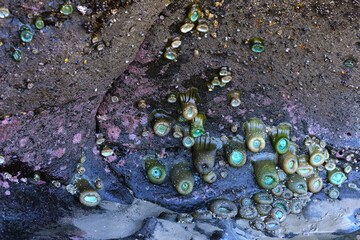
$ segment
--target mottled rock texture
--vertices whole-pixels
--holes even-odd
[[[184,160],[191,163],[191,151],[184,148],[180,141],[169,136],[161,138],[154,136],[147,118],[154,109],[162,108],[176,116],[176,104],[167,103],[165,96],[171,92],[185,91],[191,87],[198,87],[201,99],[198,109],[206,114],[207,120],[204,126],[211,136],[218,137],[222,134],[231,135],[230,124],[237,122],[241,124],[251,117],[260,117],[268,127],[287,120],[293,125],[294,135],[302,153],[306,152],[303,142],[305,135],[314,135],[327,142],[332,157],[353,163],[354,170],[358,166],[360,145],[359,86],[360,71],[359,4],[355,1],[309,1],[297,4],[285,2],[227,1],[220,7],[214,7],[214,1],[201,1],[204,8],[217,15],[218,29],[210,23],[210,31],[205,34],[194,31],[182,35],[179,29],[186,15],[186,7],[191,1],[175,1],[167,6],[168,1],[123,1],[114,5],[114,1],[73,1],[74,13],[65,18],[57,12],[61,1],[4,1],[11,13],[10,17],[0,20],[0,90],[0,155],[5,157],[5,163],[1,165],[0,199],[3,215],[0,229],[5,237],[20,231],[27,234],[62,216],[85,209],[63,187],[71,181],[82,150],[86,156],[86,174],[92,179],[100,175],[106,186],[99,192],[104,199],[131,204],[134,197],[145,199],[177,211],[189,212],[198,207],[204,207],[208,201],[220,195],[233,199],[258,191],[250,163],[239,169],[219,165],[219,161],[224,160],[223,151],[219,149],[214,170],[219,179],[213,184],[206,184],[197,174],[194,192],[187,196],[180,196],[172,187],[168,178],[161,186],[149,184],[142,166],[142,156],[156,153],[161,157],[168,171],[173,163]],[[46,26],[42,31],[36,30],[32,43],[22,44],[19,39],[19,25],[32,22],[33,14],[44,16]],[[218,87],[212,92],[208,92],[205,82],[210,81],[223,65],[231,68],[234,80],[222,88]],[[176,62],[165,60],[162,54],[170,39],[177,36],[183,37]],[[243,40],[258,36],[265,40],[265,52],[253,54]],[[241,104],[237,109],[230,106],[226,95],[232,90],[242,90]],[[9,57],[10,47],[20,48],[25,56],[19,64]],[[116,154],[105,159],[99,155],[105,144],[114,149]],[[103,146],[95,146],[95,133],[102,133],[106,139]],[[147,100],[147,109],[137,109],[136,102],[142,98]],[[349,58],[355,62],[355,67],[349,69],[342,63]],[[34,184],[31,179],[37,171],[42,181]],[[59,180],[63,188],[57,189],[50,183],[54,180]],[[358,172],[354,171],[347,181],[358,180]],[[144,128],[149,129],[149,137],[141,137]],[[95,50],[100,41],[106,47],[100,51]],[[78,8],[92,10],[82,15]],[[116,103],[111,101],[113,95],[121,100]],[[268,140],[266,151],[273,151]],[[149,224],[158,225],[157,220],[149,220]],[[221,178],[220,172],[225,172],[228,176]],[[93,43],[96,36],[99,42]],[[241,126],[238,133],[243,134]]]

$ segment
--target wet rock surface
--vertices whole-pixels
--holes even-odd
[[[1,229],[4,236],[10,236],[18,231],[28,234],[59,218],[87,211],[101,213],[101,208],[87,209],[64,189],[75,172],[81,152],[85,153],[87,159],[84,166],[90,179],[102,177],[105,188],[99,192],[103,200],[131,204],[135,198],[144,199],[174,211],[187,212],[206,207],[209,201],[220,196],[237,202],[241,196],[249,196],[260,190],[255,181],[250,160],[242,168],[234,168],[220,162],[225,160],[223,149],[218,150],[214,170],[218,180],[212,184],[205,183],[196,173],[194,191],[186,196],[178,195],[168,177],[162,185],[151,184],[147,179],[142,160],[146,154],[158,154],[168,173],[172,165],[180,161],[192,162],[192,152],[170,135],[161,138],[153,134],[148,118],[153,109],[163,109],[177,117],[177,105],[166,102],[166,94],[183,92],[193,87],[198,88],[201,100],[197,108],[206,115],[205,130],[212,136],[218,138],[223,134],[231,137],[230,125],[237,122],[241,125],[251,117],[261,118],[269,127],[285,121],[293,124],[293,135],[301,148],[301,153],[307,153],[303,142],[306,135],[316,136],[325,141],[332,158],[351,163],[353,168],[345,184],[359,181],[358,167],[360,143],[359,86],[359,6],[353,1],[325,3],[318,1],[294,4],[288,3],[227,1],[217,8],[212,1],[204,1],[202,7],[217,15],[218,28],[210,24],[208,33],[199,33],[195,30],[183,35],[179,29],[185,19],[187,2],[176,1],[165,7],[166,1],[123,2],[115,6],[109,1],[107,6],[95,6],[93,2],[74,2],[74,12],[68,18],[55,14],[44,29],[35,33],[33,41],[23,46],[19,41],[18,25],[30,21],[25,14],[31,12],[29,6],[36,6],[34,12],[44,14],[55,10],[58,3],[40,5],[30,2],[25,6],[8,5],[12,15],[8,18],[0,19],[1,35],[1,71],[0,116],[11,115],[0,122],[0,155],[6,159],[0,167],[2,173],[0,199],[4,214]],[[204,232],[195,229],[207,239],[225,239],[235,233],[224,230],[236,223],[216,220],[208,224],[219,230]],[[217,87],[210,93],[204,83],[211,81],[222,66],[231,67],[233,80],[224,87]],[[153,229],[161,231],[163,219],[149,218],[141,231],[129,238],[159,239]],[[176,35],[182,37],[182,44],[179,48],[176,61],[165,60],[162,53]],[[253,53],[243,40],[261,36],[265,41],[265,52]],[[241,106],[232,108],[226,95],[234,90],[242,91]],[[11,46],[20,47],[25,57],[20,63],[13,62],[7,52]],[[358,191],[342,186],[339,194],[350,199],[359,199]],[[114,150],[113,156],[101,157],[101,151],[105,145]],[[328,198],[323,191],[312,198],[323,202]],[[82,14],[75,6],[84,6],[94,12]],[[146,109],[139,108],[136,103],[141,99],[146,99]],[[264,152],[274,152],[268,138]],[[34,183],[32,179],[35,173],[39,173],[42,181]],[[346,67],[343,62],[350,58],[355,67]],[[103,134],[105,142],[98,145],[94,143]],[[57,180],[63,185],[58,189],[50,183]],[[102,51],[95,50],[99,43],[105,44]],[[354,231],[356,227],[349,230],[339,229],[338,233]],[[91,42],[95,35],[100,42]],[[149,131],[148,136],[141,136],[145,130]],[[312,212],[310,205],[307,209],[309,217]],[[119,102],[112,100],[113,96],[119,97]],[[238,134],[243,135],[243,130],[239,127]],[[31,221],[37,221],[38,225],[32,225]],[[69,226],[69,232],[77,231]],[[48,212],[57,213],[46,217]],[[29,196],[31,200],[23,202]]]

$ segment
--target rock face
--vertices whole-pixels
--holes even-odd
[[[36,190],[40,197],[33,196],[33,204],[40,204],[44,201],[53,201],[58,208],[58,215],[46,216],[46,211],[56,211],[50,204],[37,214],[43,217],[42,225],[79,208],[79,202],[64,190],[64,186],[70,182],[83,150],[87,158],[85,164],[86,174],[92,179],[98,176],[104,180],[105,188],[99,192],[103,199],[130,204],[135,197],[151,201],[176,211],[189,212],[205,205],[210,200],[221,195],[233,200],[260,190],[254,180],[250,162],[239,169],[218,163],[224,159],[223,149],[218,151],[214,170],[218,179],[214,184],[207,184],[196,174],[194,192],[186,196],[178,195],[168,179],[161,185],[153,185],[147,180],[142,163],[143,156],[157,153],[169,171],[174,163],[181,161],[191,162],[191,151],[182,146],[181,141],[169,135],[161,138],[153,134],[148,117],[154,109],[164,109],[177,119],[177,105],[166,102],[166,94],[183,92],[193,87],[198,88],[201,100],[197,108],[206,115],[205,129],[212,137],[231,136],[230,125],[237,122],[241,125],[251,117],[260,117],[267,126],[275,126],[281,122],[290,122],[293,126],[293,135],[301,148],[301,153],[307,153],[303,142],[306,135],[313,135],[325,141],[332,158],[356,164],[359,159],[360,137],[359,94],[358,81],[360,74],[358,65],[360,48],[359,35],[359,7],[355,2],[333,2],[334,5],[320,2],[297,4],[270,2],[260,5],[254,2],[244,3],[235,0],[214,8],[213,1],[203,1],[201,6],[217,16],[210,21],[209,32],[200,34],[195,29],[185,35],[179,30],[185,18],[188,2],[176,1],[167,6],[168,0],[133,2],[89,1],[73,2],[74,13],[65,17],[58,13],[59,2],[29,2],[24,5],[16,2],[6,3],[11,15],[0,20],[1,38],[0,117],[0,155],[6,159],[0,168],[3,178],[0,183],[0,199],[7,214],[8,234],[18,230],[17,220],[25,218],[20,213],[26,203],[19,200]],[[22,44],[19,38],[19,24],[31,24],[31,15],[43,15],[46,26],[43,30],[35,30],[34,38],[30,43]],[[206,86],[224,65],[231,68],[232,81],[224,87],[217,86],[210,93]],[[182,37],[182,45],[178,48],[176,61],[170,61],[163,57],[164,50],[175,36]],[[255,54],[243,40],[254,37],[265,39],[265,51]],[[240,90],[242,94],[240,107],[231,107],[227,95],[234,90]],[[24,56],[18,64],[10,58],[8,50],[12,47],[20,48]],[[104,158],[100,153],[105,145],[114,150],[114,155]],[[95,145],[95,134],[105,136],[105,143]],[[35,185],[31,180],[35,173],[40,173],[41,182]],[[139,108],[136,104],[139,99],[146,99],[146,109]],[[31,208],[30,219],[35,219],[36,211],[29,203],[26,208]],[[39,226],[30,226],[30,222],[24,221],[22,226],[28,226],[28,233]],[[64,185],[56,190],[51,183],[54,179]],[[345,60],[353,61],[354,67],[350,68],[344,65]],[[268,139],[265,151],[274,152]],[[349,177],[349,181],[358,175],[357,170]],[[148,137],[141,136],[145,129],[149,131]],[[217,27],[212,23],[215,19],[219,22]],[[238,134],[243,135],[243,130],[239,127]],[[21,188],[28,190],[19,194]]]

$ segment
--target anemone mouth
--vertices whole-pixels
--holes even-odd
[[[296,190],[298,194],[302,194],[307,192],[307,186],[301,183],[300,185],[299,183],[296,187]]]
[[[294,160],[290,160],[288,164],[289,169],[293,169],[295,164]]]
[[[257,137],[250,139],[250,141],[248,142],[248,146],[249,150],[251,150],[253,152],[258,152],[262,150],[265,146],[265,140],[263,138],[259,137]]]
[[[230,162],[237,166],[242,165],[243,165],[244,157],[243,153],[239,151],[233,151],[231,154],[230,159],[231,161]]]
[[[170,124],[165,120],[162,119],[160,120],[159,121],[155,123],[154,127],[154,131],[156,135],[161,136],[165,136],[169,133],[170,129]]]
[[[32,31],[27,30],[23,30],[25,31],[22,31],[20,35],[21,35],[21,40],[24,42],[30,42],[32,40],[33,36],[34,35],[30,32]]]
[[[80,202],[84,205],[87,206],[92,207],[96,206],[100,203],[101,199],[100,195],[95,191],[85,191],[87,192],[82,192],[79,197]]]
[[[285,138],[281,138],[277,143],[276,146],[276,150],[279,154],[283,154],[287,152],[289,147],[289,140]]]
[[[264,178],[264,182],[266,185],[270,185],[274,183],[275,179],[271,176],[265,176]]]
[[[281,223],[284,219],[285,221],[286,215],[286,214],[284,210],[284,209],[277,207],[276,207],[272,209],[271,212],[271,216],[276,219],[280,221]]]
[[[191,193],[193,188],[193,184],[190,181],[184,180],[180,182],[178,187],[179,193],[183,194],[184,195]]]
[[[310,158],[310,161],[313,166],[320,166],[325,160],[325,159],[324,155],[320,153],[315,153],[317,154],[313,154]]]
[[[197,116],[198,112],[198,111],[195,105],[194,104],[190,104],[186,106],[183,110],[183,117],[187,120],[191,120],[195,118]]]
[[[192,131],[192,136],[195,137],[199,137],[203,134],[204,134],[205,131],[201,129],[194,129],[196,130]]]
[[[264,46],[261,44],[256,43],[256,45],[255,43],[252,47],[251,45],[251,49],[253,52],[260,53],[264,51]]]
[[[344,182],[346,178],[344,173],[340,172],[338,172],[334,174],[331,177],[331,183],[336,184],[334,185],[339,185]]]
[[[184,140],[182,142],[185,147],[189,148],[193,146],[194,144],[194,139],[188,136],[182,139]]]
[[[176,52],[171,49],[170,51],[166,51],[164,55],[165,58],[169,60],[175,60],[177,56],[176,53]]]
[[[151,173],[154,178],[159,179],[160,179],[162,175],[162,171],[158,168],[154,168],[156,169],[153,169]]]
[[[200,15],[198,11],[196,9],[194,12],[194,10],[190,13],[189,17],[190,21],[195,22],[199,19]]]

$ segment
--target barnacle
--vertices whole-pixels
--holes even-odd
[[[246,162],[246,152],[244,140],[242,136],[239,135],[234,137],[229,137],[229,141],[224,145],[224,149],[225,155],[230,165],[234,167],[239,167],[243,166]]]
[[[205,130],[203,126],[206,120],[205,114],[201,112],[200,112],[191,120],[190,125],[191,126],[190,131],[190,135],[193,137],[198,137],[205,133]]]
[[[286,173],[291,174],[295,173],[298,167],[298,163],[297,154],[299,152],[299,148],[298,145],[293,142],[290,142],[289,145],[288,151],[285,153],[279,156],[279,165]]]
[[[279,182],[279,177],[276,170],[276,165],[277,159],[276,155],[269,153],[262,153],[264,154],[259,154],[255,155],[251,158],[254,169],[255,177],[257,181],[257,182],[262,188],[267,189],[271,189],[277,186]]]
[[[155,184],[160,184],[165,180],[166,176],[166,172],[165,167],[161,161],[155,158],[156,157],[152,155],[148,155],[144,157],[143,161],[146,173],[149,180],[151,182]]]
[[[175,93],[171,93],[167,95],[166,98],[167,102],[171,103],[175,103],[177,100],[177,95]]]
[[[209,208],[211,209],[209,210],[218,216],[218,217],[223,218],[232,218],[236,216],[237,214],[237,208],[235,203],[229,200],[225,199],[218,199],[213,201],[212,201]]]
[[[219,75],[221,78],[221,83],[225,83],[225,84],[231,81],[232,79],[231,74],[232,76],[231,68],[226,66],[224,66],[220,68]]]
[[[170,174],[170,178],[173,185],[180,194],[185,195],[186,195],[192,192],[194,184],[194,177],[189,165],[185,162],[181,162],[172,166]]]
[[[213,169],[215,162],[215,160],[216,152],[218,148],[218,144],[216,140],[206,135],[204,135],[197,138],[195,140],[195,144],[194,144],[192,153],[194,165],[197,171],[201,174],[205,174],[209,173]]]
[[[252,118],[243,124],[243,128],[245,133],[245,139],[248,147],[250,151],[254,152],[258,152],[265,148],[265,140],[266,136],[265,129],[265,125],[260,119],[256,118]]]
[[[303,177],[302,177],[297,174],[294,174],[290,176],[286,182],[286,186],[293,192],[299,194],[303,194],[307,192],[307,185]]]
[[[250,223],[250,226],[256,229],[256,230],[263,231],[265,230],[265,225],[264,221],[263,221],[259,218],[254,220]]]
[[[287,152],[289,148],[290,142],[289,140],[292,128],[292,127],[290,123],[280,123],[276,128],[276,130],[272,131],[270,134],[270,139],[274,148],[275,148],[276,152],[280,154],[283,154]]]

